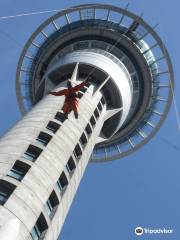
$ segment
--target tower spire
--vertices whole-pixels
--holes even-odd
[[[76,85],[77,84],[77,80],[78,72],[79,62],[76,63],[76,64],[73,72],[70,80],[69,80],[72,84]]]

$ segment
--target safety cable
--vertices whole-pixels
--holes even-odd
[[[35,12],[25,13],[13,15],[6,16],[2,16],[1,15],[0,20],[5,20],[15,18],[28,16],[37,15],[49,13],[63,11],[61,10],[66,10],[64,9],[56,9],[52,10],[40,11]]]
[[[173,103],[175,112],[176,118],[178,129],[180,132],[180,117],[177,105],[176,97],[175,96],[173,84],[169,71],[168,72],[169,78],[170,90],[172,94]],[[166,56],[166,51],[164,43],[162,44],[163,48],[162,46],[163,55]],[[166,42],[165,39],[164,42]]]
[[[19,47],[22,49],[23,45],[21,44],[14,38],[6,32],[4,30],[0,29],[0,33],[5,36],[12,41]]]
[[[180,151],[180,147],[174,144],[173,144],[168,140],[161,136],[158,136],[157,134],[157,138],[173,149],[177,151]]]

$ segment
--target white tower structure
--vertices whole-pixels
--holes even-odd
[[[148,142],[161,126],[168,112],[172,97],[171,91],[173,87],[173,71],[168,53],[163,43],[152,27],[147,24],[142,18],[124,9],[109,5],[90,4],[73,7],[58,13],[47,20],[33,33],[24,48],[19,61],[17,72],[17,97],[23,118],[4,135],[0,141],[0,239],[19,240],[57,240],[67,214],[88,162],[100,162],[118,159],[133,152]],[[86,80],[90,83],[89,87],[85,87],[79,91],[79,116],[76,120],[72,112],[65,118],[62,109],[64,97],[57,97],[47,94],[51,90],[56,91],[66,88],[67,79],[71,79],[74,86]],[[9,239],[4,235],[8,233]]]

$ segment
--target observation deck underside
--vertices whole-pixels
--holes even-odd
[[[43,23],[31,37],[25,46],[19,61],[17,73],[17,96],[20,108],[23,114],[30,110],[38,101],[42,99],[47,90],[55,88],[59,84],[63,85],[71,75],[75,64],[79,62],[79,68],[78,75],[80,80],[89,80],[91,84],[98,88],[108,77],[110,78],[104,86],[101,91],[108,109],[110,110],[122,108],[122,110],[106,121],[101,132],[105,141],[99,142],[96,146],[92,155],[92,161],[98,162],[116,159],[129,154],[145,144],[158,130],[162,124],[168,112],[172,97],[171,91],[173,86],[173,73],[170,59],[167,51],[163,43],[152,27],[151,27],[140,17],[124,9],[108,5],[92,4],[76,6],[61,12],[53,16]]]

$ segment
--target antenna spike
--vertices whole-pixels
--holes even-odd
[[[77,76],[78,72],[79,62],[78,62],[75,67],[71,78],[70,80],[72,83],[76,83],[77,81]]]
[[[122,111],[123,108],[122,107],[120,108],[109,110],[107,110],[107,111],[104,118],[104,122],[112,117],[121,111]]]
[[[103,142],[107,140],[108,140],[108,138],[100,137],[100,135],[97,139],[96,144]]]
[[[108,81],[110,78],[110,76],[109,76],[105,79],[106,80],[102,82],[100,86],[99,86],[94,94],[95,95],[99,92]]]

